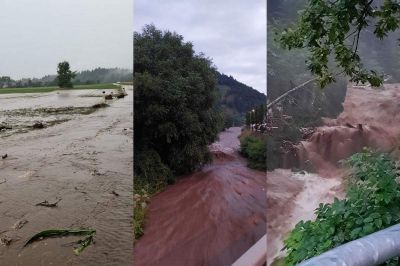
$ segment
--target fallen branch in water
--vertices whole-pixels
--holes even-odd
[[[42,202],[36,204],[36,206],[52,207],[57,207],[58,203],[62,200],[60,199],[59,198],[56,202],[52,203],[50,203],[46,200]]]
[[[87,236],[82,240],[80,240],[75,243],[79,245],[77,247],[73,248],[75,255],[79,255],[83,250],[93,242],[93,238],[96,233],[96,230],[90,229],[49,229],[51,230],[46,230],[38,233],[36,234],[27,241],[24,246],[25,247],[31,243],[45,238],[56,237],[60,237],[72,235],[80,235]]]

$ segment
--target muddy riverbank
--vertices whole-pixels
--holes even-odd
[[[246,167],[247,163],[238,153],[240,128],[236,127],[228,130],[220,134],[220,141],[211,145],[210,149],[214,156],[214,161],[199,171],[182,178],[176,183],[154,197],[151,201],[145,223],[144,235],[136,242],[134,249],[134,266],[155,265],[230,265],[262,237],[266,232],[266,219],[265,215],[266,205],[265,172],[253,170]]]
[[[133,110],[132,87],[126,90],[130,95],[122,99],[108,101],[109,107],[86,113],[64,113],[53,116],[56,120],[63,116],[68,116],[67,120],[41,129],[0,136],[0,155],[7,154],[7,158],[0,160],[0,238],[12,239],[9,245],[0,244],[0,260],[2,265],[132,265],[132,214],[133,132]],[[9,112],[10,116],[1,115],[2,122],[17,121],[31,122],[38,120],[42,121],[49,117],[49,111],[36,115],[15,115],[15,110],[45,108],[89,107],[102,101],[101,92],[85,90],[57,93],[0,95],[0,112]],[[25,248],[22,247],[30,237],[38,232],[53,228],[91,228],[97,231],[94,241],[80,256],[74,255],[70,243],[78,237],[47,239],[33,243]],[[46,200],[52,202],[60,200],[57,207],[51,208],[35,205]],[[16,230],[15,225],[22,222],[22,227]]]

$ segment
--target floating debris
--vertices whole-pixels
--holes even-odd
[[[46,230],[38,233],[36,234],[27,241],[24,246],[25,247],[35,241],[44,239],[45,238],[56,237],[60,237],[72,235],[79,235],[86,236],[85,239],[77,241],[76,243],[78,246],[73,248],[73,251],[75,255],[79,255],[83,250],[93,242],[93,238],[96,233],[96,230],[90,229],[49,229],[51,230]]]
[[[2,159],[4,159],[8,157],[8,154],[4,154],[3,156],[2,154]]]
[[[41,122],[35,122],[32,126],[32,128],[37,129],[41,129],[45,128],[45,125]]]
[[[56,202],[52,203],[50,203],[46,200],[42,202],[36,204],[36,206],[52,207],[57,207],[58,203],[62,200],[60,199],[59,198]]]
[[[24,225],[28,223],[28,220],[24,219],[22,220],[20,220],[16,222],[13,226],[13,229],[17,230],[21,229]]]
[[[118,197],[120,195],[118,193],[113,190],[114,191],[111,191],[112,194]]]
[[[0,244],[7,246],[10,245],[13,239],[10,237],[6,235],[2,235],[4,236],[0,236]]]
[[[99,104],[95,104],[91,107],[93,108],[97,108],[95,109],[99,108],[102,108],[109,107],[109,105],[105,103],[97,103]]]

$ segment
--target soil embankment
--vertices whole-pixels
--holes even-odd
[[[266,205],[265,172],[253,170],[246,167],[246,161],[238,153],[240,128],[236,127],[221,133],[219,141],[209,147],[214,156],[214,161],[199,171],[182,178],[176,183],[154,197],[150,203],[145,224],[144,234],[136,243],[134,249],[134,266],[155,265],[230,265],[262,237],[266,232],[266,222],[265,215]]]

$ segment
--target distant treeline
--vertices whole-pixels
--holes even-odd
[[[108,83],[119,82],[123,82],[132,81],[133,77],[133,73],[132,70],[120,68],[97,68],[92,70],[87,70],[81,71],[76,73],[76,76],[73,80],[73,84],[77,85],[86,84]],[[15,80],[8,76],[4,76],[0,77],[0,88],[15,88],[32,87],[53,86],[57,86],[56,75],[47,75],[41,78],[26,78]]]

